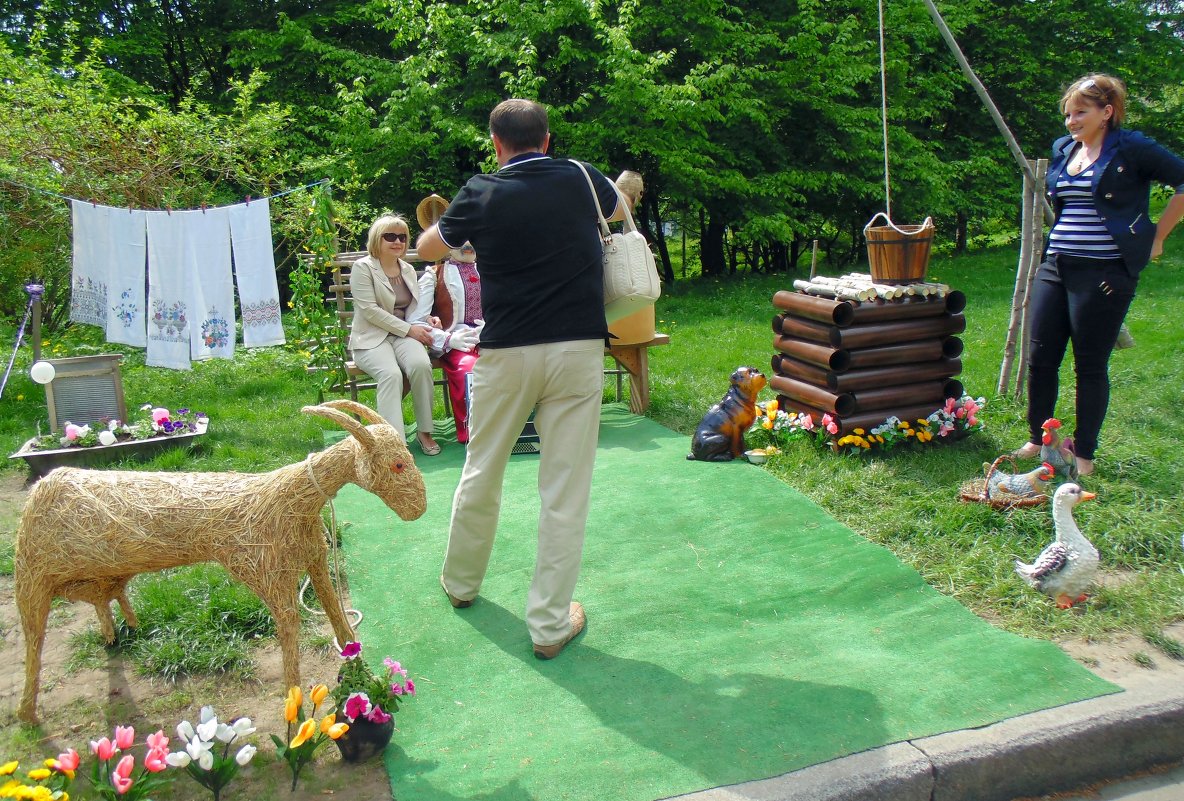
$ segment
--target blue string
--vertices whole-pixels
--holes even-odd
[[[0,182],[5,183],[31,191],[58,198],[69,202],[90,203],[95,204],[95,201],[75,198],[55,192],[26,184],[6,178],[0,176]],[[331,185],[331,179],[325,178],[312,183],[292,188],[270,195],[258,198],[247,196],[246,201],[248,205],[253,200],[268,200],[278,198],[299,191],[324,185]],[[147,211],[166,211],[166,209],[143,209]]]

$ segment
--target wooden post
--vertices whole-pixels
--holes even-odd
[[[1024,296],[1027,285],[1027,269],[1031,239],[1030,233],[1033,214],[1032,193],[1035,171],[1034,165],[1028,165],[1032,168],[1023,172],[1022,210],[1020,238],[1020,249],[1009,320],[1004,347],[1004,353],[996,389],[997,394],[1005,394],[1011,382],[1011,374],[1021,327]]]
[[[1043,241],[1043,231],[1042,216],[1033,212],[1029,246],[1029,259],[1021,310],[1022,332],[1019,342],[1019,363],[1017,367],[1015,385],[1015,397],[1022,400],[1025,396],[1027,363],[1031,328],[1030,300],[1032,288],[1040,263]],[[1036,161],[1032,203],[1034,209],[1039,208],[1039,203],[1044,197],[1044,187],[1048,166],[1048,159],[1040,159]]]
[[[810,279],[812,280],[815,278],[818,259],[819,247],[819,240],[814,238],[812,248],[812,253],[810,273]]]

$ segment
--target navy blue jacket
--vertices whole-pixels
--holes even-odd
[[[1106,134],[1101,154],[1095,164],[1092,182],[1092,194],[1097,213],[1114,240],[1131,275],[1136,276],[1149,262],[1157,225],[1150,219],[1148,206],[1152,181],[1176,187],[1184,186],[1184,160],[1146,136],[1136,131],[1117,129]],[[1056,185],[1067,166],[1076,145],[1071,136],[1063,136],[1054,142],[1046,182],[1050,202],[1058,220],[1064,203],[1058,200]]]

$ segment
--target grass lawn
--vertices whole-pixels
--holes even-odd
[[[987,398],[984,432],[953,446],[912,446],[886,456],[836,456],[799,442],[765,466],[861,534],[888,547],[923,574],[931,584],[1006,629],[1042,638],[1130,631],[1156,639],[1165,624],[1184,618],[1184,556],[1181,552],[1182,419],[1175,407],[1184,379],[1184,364],[1175,354],[1177,335],[1170,321],[1180,310],[1184,290],[1177,279],[1184,257],[1170,255],[1146,272],[1128,322],[1139,345],[1116,353],[1112,361],[1113,396],[1095,473],[1087,484],[1099,497],[1077,511],[1082,528],[1098,547],[1109,579],[1085,609],[1065,613],[1025,587],[1012,572],[1012,559],[1033,557],[1052,536],[1047,508],[1000,511],[958,501],[960,483],[981,474],[981,465],[1025,441],[1024,405],[994,395],[1014,278],[1015,251],[1009,249],[933,261],[929,278],[950,284],[968,295],[963,381],[969,393]],[[104,344],[97,328],[80,325],[45,342],[46,356],[68,356],[117,351],[126,353],[123,374],[128,405],[188,406],[210,414],[210,431],[192,451],[176,450],[137,469],[263,471],[300,459],[319,446],[323,424],[299,413],[300,406],[317,402],[317,385],[303,370],[304,355],[288,348],[240,350],[235,360],[199,363],[189,372],[144,368],[142,351]],[[704,411],[722,396],[731,370],[745,363],[769,371],[773,292],[790,287],[795,274],[677,282],[658,303],[659,329],[671,335],[673,345],[651,352],[652,418],[689,436]],[[19,353],[0,416],[0,446],[13,453],[46,417],[43,391],[28,379],[29,348]],[[11,569],[11,541],[17,521],[0,518],[0,572]],[[1066,363],[1058,416],[1072,421],[1072,371]],[[0,332],[9,343],[15,332],[11,320]],[[750,466],[736,465],[736,480],[742,480]],[[770,520],[770,525],[792,525],[792,520]]]

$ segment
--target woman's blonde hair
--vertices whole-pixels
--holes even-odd
[[[1120,79],[1106,74],[1094,73],[1082,77],[1071,84],[1061,98],[1060,107],[1062,114],[1066,113],[1070,103],[1078,101],[1086,102],[1101,108],[1110,105],[1113,110],[1109,123],[1110,130],[1120,128],[1125,116],[1127,92],[1125,85]]]
[[[399,229],[409,235],[409,226],[403,215],[393,214],[387,214],[380,217],[374,221],[369,230],[367,242],[367,249],[370,256],[376,259],[380,258],[381,236],[385,233],[394,229]],[[407,244],[410,248],[410,239]]]

